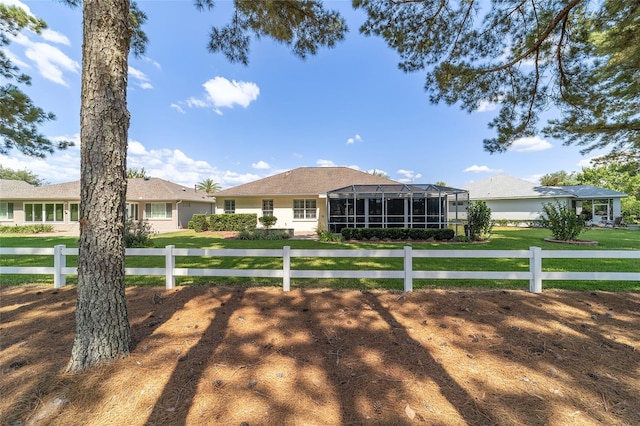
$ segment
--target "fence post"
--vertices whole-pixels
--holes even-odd
[[[539,247],[535,247],[531,246],[530,249],[532,255],[530,259],[530,271],[532,275],[530,282],[530,292],[535,293],[542,293],[542,249]]]
[[[405,246],[404,249],[404,292],[411,292],[413,289],[413,284],[412,280],[413,276],[412,259],[412,246]]]
[[[165,267],[166,285],[166,289],[173,289],[175,286],[175,277],[173,271],[175,267],[175,259],[173,251],[175,249],[175,245],[169,245],[165,247]]]
[[[283,249],[283,291],[287,292],[290,291],[290,246],[284,246]]]
[[[63,268],[66,268],[66,257],[63,253],[63,249],[65,249],[67,245],[54,245],[54,288],[58,289],[66,285],[66,276],[63,272]]]

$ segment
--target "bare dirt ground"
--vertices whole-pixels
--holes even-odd
[[[523,291],[427,290],[407,294],[379,291],[294,290],[286,294],[279,288],[245,288],[193,286],[167,290],[160,288],[127,288],[127,295],[133,342],[131,356],[77,375],[64,374],[74,335],[75,288],[23,286],[0,289],[0,422],[5,425],[466,425],[640,425],[640,294],[624,293],[549,291],[537,296]]]

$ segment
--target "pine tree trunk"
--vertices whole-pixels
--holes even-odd
[[[83,0],[83,41],[81,119],[81,179],[80,232],[76,318],[76,333],[68,371],[78,372],[98,363],[129,355],[130,332],[125,299],[125,268],[124,224],[126,189],[126,156],[129,119],[126,101],[128,62],[131,34],[128,0]]]

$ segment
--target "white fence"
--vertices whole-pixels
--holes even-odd
[[[125,268],[126,275],[165,276],[167,290],[173,288],[176,276],[209,276],[282,278],[284,291],[289,291],[291,278],[335,278],[404,279],[404,291],[413,291],[413,279],[476,279],[499,280],[530,280],[530,292],[541,293],[543,280],[589,280],[640,281],[640,272],[543,272],[541,259],[562,258],[621,259],[640,259],[640,251],[613,251],[591,250],[576,251],[564,250],[543,250],[538,247],[532,247],[528,250],[414,250],[409,246],[393,250],[326,250],[292,249],[288,246],[278,249],[180,249],[170,245],[163,248],[126,249],[126,256],[164,256],[165,268]],[[518,258],[529,259],[529,271],[433,271],[413,269],[413,258]],[[53,248],[0,248],[0,255],[54,255],[54,267],[0,267],[0,274],[54,274],[54,288],[64,287],[67,275],[77,275],[77,268],[66,267],[66,256],[78,256],[78,248],[67,248],[63,245],[57,245]],[[291,269],[291,258],[404,258],[403,270],[309,270]],[[223,257],[261,257],[282,258],[283,269],[225,269],[175,268],[177,256]]]

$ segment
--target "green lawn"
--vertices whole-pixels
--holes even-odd
[[[415,249],[460,250],[525,250],[532,246],[540,247],[544,250],[640,250],[640,232],[620,229],[594,229],[581,234],[580,239],[598,240],[599,246],[579,246],[549,243],[543,240],[551,235],[547,229],[496,228],[490,242],[477,244],[363,242],[327,243],[306,240],[256,241],[229,240],[215,237],[210,234],[196,234],[191,230],[153,236],[156,247],[174,245],[179,248],[262,249],[279,249],[286,245],[294,249],[400,249],[405,245],[411,245]],[[414,259],[414,270],[528,271],[528,259],[492,259],[438,258],[434,259]],[[368,270],[396,270],[402,269],[402,259],[366,258],[293,258],[291,269]],[[545,259],[542,266],[544,271],[599,271],[640,272],[640,261],[626,259]],[[183,268],[214,268],[279,269],[283,266],[280,258],[196,257],[177,257],[175,266]],[[293,280],[292,287],[317,286],[336,288],[379,288],[402,289],[402,280],[334,279]],[[494,280],[414,280],[414,288],[445,287],[528,288],[528,281]],[[0,247],[52,247],[57,244],[64,244],[68,247],[77,247],[77,237],[45,237],[4,234],[0,236]],[[545,281],[542,288],[561,288],[587,290],[640,291],[640,282],[582,281]],[[281,280],[263,278],[204,277],[178,277],[177,285],[213,283],[218,284],[270,285],[281,286]],[[4,256],[0,261],[1,266],[53,266],[52,256]],[[41,275],[6,275],[0,276],[0,285],[12,285],[26,283],[53,283],[53,277]],[[129,257],[126,267],[164,267],[164,257]],[[151,277],[129,276],[126,281],[131,285],[164,285],[164,277]],[[67,266],[75,266],[76,259],[68,256]],[[76,277],[67,277],[67,284],[75,284]]]

